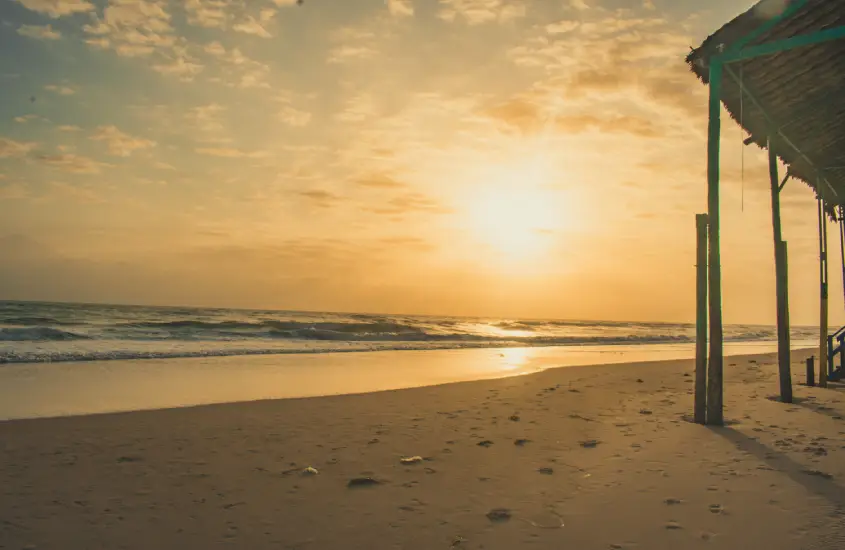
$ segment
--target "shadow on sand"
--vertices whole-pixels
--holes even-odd
[[[732,443],[739,449],[754,456],[765,463],[773,469],[785,475],[811,492],[824,498],[840,510],[845,509],[845,489],[826,474],[811,469],[793,460],[786,455],[767,446],[739,431],[731,427],[709,427],[709,429]]]

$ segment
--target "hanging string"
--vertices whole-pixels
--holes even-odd
[[[744,212],[744,187],[745,153],[744,135],[745,131],[744,126],[744,66],[740,63],[740,122],[741,144],[741,212]]]

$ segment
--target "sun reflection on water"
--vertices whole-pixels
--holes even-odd
[[[525,367],[531,354],[531,350],[527,348],[506,348],[498,350],[501,358],[502,358],[502,367],[506,370],[516,370]]]

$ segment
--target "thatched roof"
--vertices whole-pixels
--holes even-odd
[[[770,126],[774,126],[773,148],[778,157],[786,164],[791,175],[804,181],[832,206],[845,204],[845,40],[840,39],[737,62],[726,65],[723,81],[722,100],[731,116],[750,134],[749,140],[762,147],[766,147]],[[845,25],[845,0],[764,0],[725,25],[689,54],[687,62],[692,70],[705,84],[709,83],[710,56],[727,50],[781,13],[795,12],[749,43],[747,47],[784,39]],[[748,92],[741,101],[740,85],[736,80],[740,80]]]

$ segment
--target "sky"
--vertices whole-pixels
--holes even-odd
[[[706,211],[706,91],[683,63],[689,49],[754,2],[729,0],[309,0],[77,0],[1,0],[0,19],[0,299],[14,299],[514,317],[691,322],[695,314],[695,214]],[[727,118],[723,126],[722,240],[724,314],[726,323],[775,323],[775,295],[770,199],[765,151],[743,146],[740,128]],[[818,324],[818,245],[815,195],[801,182],[792,181],[782,192],[784,236],[789,245],[791,322]],[[831,225],[831,321],[845,323],[836,228]]]

